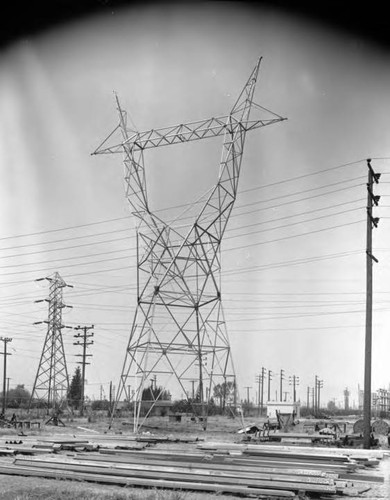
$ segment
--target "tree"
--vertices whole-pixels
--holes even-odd
[[[223,384],[218,384],[214,386],[213,393],[214,398],[218,399],[220,404],[220,410],[224,410],[227,402],[233,402],[234,398],[235,386],[234,382],[230,381],[226,382],[221,383]]]
[[[81,371],[79,365],[76,369],[71,381],[67,396],[68,402],[73,408],[77,409],[81,408],[80,407],[82,396],[82,384]]]
[[[24,384],[18,384],[15,389],[10,389],[7,395],[7,407],[12,408],[27,408],[29,404],[30,396],[30,392],[25,389]]]
[[[143,389],[142,396],[142,401],[154,401],[158,400],[163,401],[170,401],[171,399],[171,394],[167,391],[162,388],[164,387],[156,387],[152,384],[148,387]]]

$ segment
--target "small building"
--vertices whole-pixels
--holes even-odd
[[[268,401],[266,405],[267,407],[267,414],[268,418],[273,419],[277,419],[277,412],[284,415],[291,414],[295,420],[300,418],[300,402],[284,401]]]

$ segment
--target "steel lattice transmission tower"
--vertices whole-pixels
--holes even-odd
[[[153,376],[156,388],[177,392],[191,402],[206,424],[207,401],[215,395],[214,387],[225,392],[221,397],[233,399],[232,388],[235,394],[235,379],[230,346],[222,308],[220,280],[220,248],[223,235],[236,198],[246,132],[278,122],[285,119],[254,103],[253,98],[261,60],[259,59],[236,102],[228,115],[144,132],[135,132],[127,127],[127,115],[116,98],[119,115],[119,124],[93,154],[111,154],[120,153],[124,155],[126,195],[137,221],[137,306],[128,344],[116,399],[118,403],[128,383],[134,390],[134,431],[141,427],[140,417],[146,417],[161,394],[149,390],[149,401],[144,401],[143,393]],[[224,136],[218,181],[214,187],[186,211],[187,217],[190,213],[194,220],[184,228],[174,223],[168,223],[152,212],[148,201],[144,162],[144,153],[146,149],[215,137]],[[250,119],[250,112],[253,107],[267,116],[260,119]],[[191,383],[195,380],[197,384],[196,397],[191,398]],[[113,142],[117,133],[121,133],[119,141]]]
[[[35,281],[41,281],[46,280],[50,282],[50,291],[48,299],[37,300],[36,302],[48,301],[48,320],[34,323],[37,324],[47,323],[47,331],[33,388],[30,403],[30,409],[34,398],[45,402],[47,406],[47,411],[52,410],[54,415],[63,404],[66,399],[69,386],[69,381],[62,334],[62,329],[67,327],[62,322],[62,312],[65,307],[72,307],[64,305],[63,298],[63,289],[68,286],[57,271],[53,277],[41,278]]]

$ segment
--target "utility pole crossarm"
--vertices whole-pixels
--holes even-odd
[[[287,119],[273,113],[274,117],[269,119],[249,120],[241,121],[240,119],[235,120],[234,114],[187,123],[140,132],[134,133],[124,141],[114,145],[104,148],[105,140],[92,154],[103,154],[122,153],[125,146],[132,150],[143,150],[152,148],[197,140],[223,135],[227,129],[232,133],[238,126],[242,131],[247,131],[273,124]],[[256,107],[263,109],[258,104]]]

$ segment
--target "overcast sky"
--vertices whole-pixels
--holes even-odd
[[[357,386],[363,384],[365,317],[365,220],[367,160],[370,156],[374,170],[384,173],[375,193],[383,195],[376,213],[382,219],[374,234],[374,254],[380,260],[374,270],[373,389],[390,386],[388,363],[390,306],[389,232],[390,158],[388,126],[390,113],[390,50],[364,38],[300,16],[234,2],[178,5],[167,4],[116,8],[17,39],[0,53],[0,280],[1,335],[13,338],[7,367],[11,387],[21,382],[31,391],[45,335],[44,327],[31,324],[47,318],[46,305],[33,302],[48,295],[48,282],[34,282],[57,271],[73,287],[64,291],[65,302],[73,306],[63,317],[68,326],[95,324],[94,345],[90,347],[91,365],[87,367],[88,395],[98,398],[101,384],[107,396],[110,381],[117,385],[136,302],[134,223],[125,199],[121,156],[90,156],[116,125],[115,91],[138,131],[227,114],[259,57],[263,57],[255,101],[289,120],[248,134],[240,182],[240,191],[222,249],[222,290],[225,312],[240,387],[253,386],[251,396],[255,398],[255,378],[262,366],[274,372],[273,392],[279,389],[278,372],[300,377],[299,397],[305,402],[307,386],[313,386],[315,374],[324,381],[323,399],[341,401],[346,386],[357,403]],[[193,201],[216,182],[222,139],[148,151],[146,158],[149,198],[154,209],[166,209]],[[74,345],[71,329],[63,332],[70,375],[74,372],[80,351]]]

